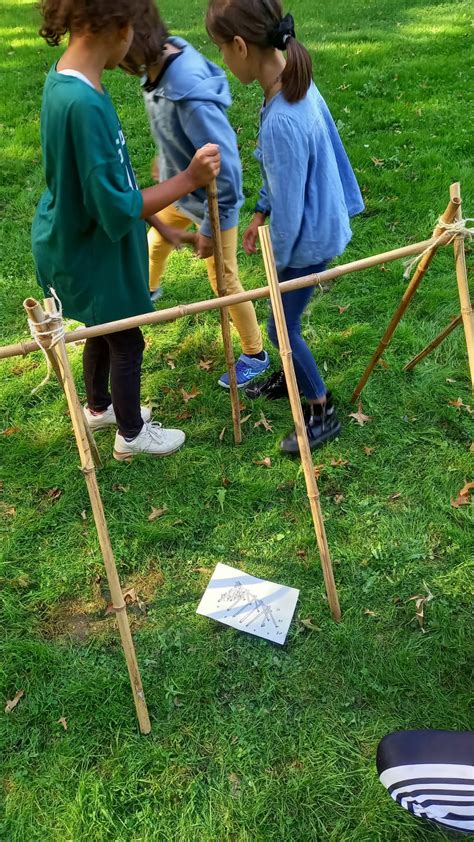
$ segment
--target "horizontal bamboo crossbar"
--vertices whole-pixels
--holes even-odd
[[[83,327],[65,334],[65,343],[77,342],[90,338],[109,334],[132,328],[160,323],[245,302],[270,297],[269,286],[217,298],[178,306],[90,327]],[[379,265],[419,254],[435,242],[433,238],[348,263],[338,265],[318,274],[313,274],[280,283],[281,294],[302,288],[314,286],[320,283],[327,283],[349,273],[362,271]],[[0,359],[26,355],[39,349],[36,343],[32,341],[0,347]],[[437,242],[444,246],[452,236],[447,233],[443,240]]]

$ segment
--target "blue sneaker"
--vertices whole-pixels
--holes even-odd
[[[157,301],[162,297],[163,293],[163,288],[159,287],[154,290],[150,290],[150,301],[153,303]]]
[[[254,357],[250,357],[244,354],[241,354],[235,365],[237,384],[237,388],[243,388],[251,381],[267,370],[270,364],[268,353],[264,352],[265,356],[263,360]],[[228,372],[225,372],[218,381],[218,384],[224,388],[229,388],[229,379]]]

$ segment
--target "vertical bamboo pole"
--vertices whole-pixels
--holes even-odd
[[[404,366],[403,371],[407,371],[411,370],[423,359],[427,356],[444,341],[444,339],[462,323],[462,314],[453,319],[447,327],[421,351]]]
[[[400,303],[392,317],[388,326],[359,382],[352,395],[352,401],[356,400],[367,382],[375,366],[389,344],[397,326],[422,280],[439,246],[434,245],[421,259],[417,265],[414,274],[403,295]],[[455,218],[460,199],[452,197],[442,217],[442,222],[451,223]],[[439,237],[444,231],[437,225],[433,232],[433,237]]]
[[[474,393],[474,313],[471,302],[466,268],[464,239],[462,235],[457,235],[454,241],[454,251],[458,289],[461,306],[461,312],[468,354],[468,362],[470,371],[472,392]],[[460,185],[458,182],[451,185],[450,192],[451,199],[461,201]],[[459,204],[456,215],[457,220],[461,219],[461,205]]]
[[[64,339],[49,349],[55,360],[67,400],[81,463],[81,469],[85,478],[105,567],[113,606],[117,619],[141,732],[146,735],[152,731],[146,703],[124,600],[120,584],[96,476],[94,463],[90,447],[85,418],[78,398],[65,344]],[[45,321],[45,315],[40,305],[33,299],[28,299],[23,303],[31,321],[36,323]],[[54,300],[46,298],[45,307],[51,317],[51,327],[57,327],[61,322]],[[50,342],[47,336],[39,337],[42,344],[49,346]]]
[[[339,622],[341,614],[320,503],[320,497],[315,476],[313,463],[305,426],[304,418],[294,369],[292,353],[283,307],[282,299],[268,226],[261,226],[259,230],[259,234],[277,333],[280,353],[286,380],[304,474],[309,502],[318,545],[327,596],[333,619]]]
[[[240,417],[240,402],[237,385],[235,369],[235,363],[231,339],[230,322],[228,308],[224,307],[220,309],[221,328],[229,381],[234,437],[235,443],[240,444],[242,440]],[[225,267],[222,244],[219,213],[217,184],[214,178],[207,189],[210,222],[211,224],[218,295],[221,297],[226,295]]]
[[[56,357],[50,348],[50,341],[48,337],[44,337],[45,341],[44,350],[54,371],[61,388],[63,388],[63,383],[61,374]],[[36,302],[35,306],[32,306],[28,312],[30,320],[36,324],[41,324],[44,319],[46,323],[41,329],[48,328],[48,318],[45,319],[45,314],[41,306]],[[95,466],[99,468],[103,466],[100,457],[92,432],[86,423],[86,432]],[[50,314],[48,310],[48,315]]]

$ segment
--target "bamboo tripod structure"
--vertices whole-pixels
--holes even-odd
[[[116,616],[127,666],[141,734],[150,734],[151,726],[126,609],[126,605],[121,588],[97,480],[91,442],[92,437],[88,429],[77,393],[63,337],[53,346],[51,333],[62,328],[62,320],[53,298],[44,299],[45,312],[37,300],[30,298],[23,303],[31,323],[42,329],[37,334],[38,340],[50,360],[65,393],[81,463],[81,470],[84,475],[104,563],[113,606]]]
[[[293,358],[283,306],[282,298],[268,226],[261,226],[259,230],[260,240],[277,334],[281,359],[286,380],[304,474],[309,502],[318,546],[328,602],[334,621],[340,621],[341,614],[320,502],[320,497],[315,476],[313,463],[305,426],[302,407],[294,369]]]
[[[441,244],[435,241],[443,233],[444,228],[438,224],[433,231],[434,244],[422,257],[417,265],[412,278],[405,291],[400,303],[392,317],[370,361],[354,391],[352,397],[353,402],[359,397],[375,366],[388,346],[399,323],[425,275],[436,252]],[[461,304],[461,313],[460,317],[464,326],[472,388],[474,393],[474,313],[470,298],[465,258],[464,237],[457,234],[454,238],[454,251],[458,291]],[[449,203],[440,221],[446,224],[461,219],[461,201],[460,184],[456,182],[451,185]],[[412,369],[418,362],[426,356],[446,338],[459,322],[455,321],[441,334],[406,365],[404,370]]]
[[[240,403],[237,386],[234,355],[232,346],[229,313],[227,306],[223,306],[220,310],[221,328],[229,381],[234,437],[235,444],[240,444],[242,440],[240,417]],[[218,296],[222,297],[226,296],[226,289],[225,268],[219,214],[217,184],[214,178],[207,189],[210,223],[211,223]]]

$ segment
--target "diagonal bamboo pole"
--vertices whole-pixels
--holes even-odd
[[[58,364],[56,356],[51,348],[42,346],[47,357],[61,387],[63,386],[61,371]],[[92,433],[87,424],[85,426],[89,444],[95,466],[101,468],[102,464],[98,450],[94,439]],[[45,314],[41,306],[38,302],[33,308],[32,306],[29,312],[30,321],[39,326],[42,324],[42,320],[45,319]],[[80,404],[78,400],[79,408]]]
[[[66,396],[83,472],[90,500],[103,558],[113,605],[117,619],[141,733],[146,734],[151,732],[151,727],[126,609],[126,605],[122,593],[98,485],[83,412],[77,394],[64,339],[51,346],[47,335],[42,335],[37,338],[55,359],[55,368],[59,373],[61,382]],[[46,317],[41,307],[35,299],[27,299],[24,303],[25,310],[33,323],[45,325]],[[57,311],[54,299],[45,299],[45,308],[50,318],[51,329],[61,325],[61,317]]]
[[[240,444],[242,440],[240,417],[240,402],[237,385],[234,356],[231,337],[229,313],[227,306],[223,306],[220,310],[221,328],[229,381],[234,437],[235,444]],[[217,287],[219,297],[224,297],[226,293],[225,265],[223,252],[219,213],[217,184],[214,178],[207,190],[209,212],[212,234]]]
[[[462,322],[462,313],[455,317],[446,328],[421,351],[404,366],[403,371],[407,371],[411,370],[437,347],[443,342],[445,338],[459,326]]]
[[[319,551],[329,605],[334,620],[340,620],[341,614],[320,502],[320,497],[315,476],[311,453],[305,427],[305,423],[297,384],[288,332],[269,230],[268,226],[261,226],[259,230],[260,239],[277,333],[280,353],[286,380],[306,485]]]
[[[403,295],[400,303],[392,317],[387,328],[362,376],[359,381],[352,395],[352,401],[359,397],[375,366],[390,343],[393,335],[412,298],[419,286],[439,246],[435,245],[422,257],[415,270],[414,274]],[[455,197],[450,199],[447,207],[441,219],[445,223],[452,223],[461,200]],[[433,232],[434,239],[440,236],[444,230],[437,225]]]
[[[454,250],[457,282],[459,295],[461,306],[461,313],[466,341],[471,381],[472,392],[474,393],[474,313],[471,301],[467,276],[464,239],[462,235],[457,235],[454,241]],[[450,196],[453,201],[457,200],[461,203],[460,183],[453,183],[450,189]],[[461,219],[461,205],[459,204],[456,215],[457,220]]]
[[[106,335],[131,328],[156,324],[198,314],[249,301],[254,301],[269,297],[269,288],[269,286],[212,299],[174,307],[90,327],[84,327],[65,333],[65,344],[81,341],[92,337]],[[430,239],[347,263],[338,265],[319,274],[314,274],[281,283],[280,288],[282,294],[298,289],[313,286],[320,283],[327,283],[347,274],[362,271],[378,265],[419,254],[434,243],[434,238]],[[0,347],[0,359],[26,355],[38,350],[36,342],[18,342],[7,346]],[[445,245],[449,240],[451,235],[447,235],[438,245]]]

